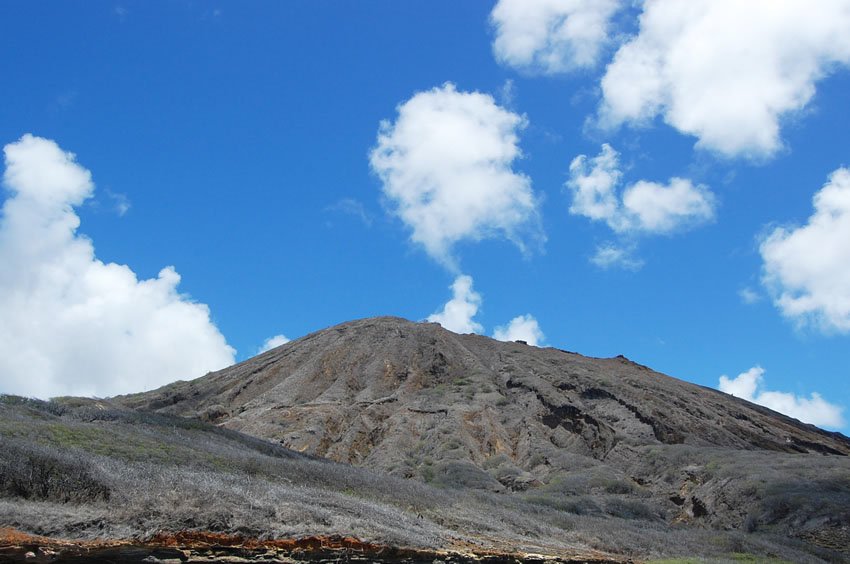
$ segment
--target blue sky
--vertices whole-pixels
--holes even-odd
[[[850,23],[848,2],[772,2],[770,19],[757,1],[745,9],[733,2],[581,2],[429,2],[72,2],[0,4],[1,73],[0,144],[7,146],[0,239],[0,319],[4,319],[0,391],[37,395],[119,393],[186,379],[251,356],[273,335],[293,338],[353,318],[391,314],[506,338],[521,338],[593,356],[624,355],[665,373],[714,388],[726,374],[725,390],[830,428],[848,431],[850,390],[850,182],[839,172],[848,164]],[[51,246],[32,250],[54,220],[66,227]],[[813,219],[816,193],[826,207]]]

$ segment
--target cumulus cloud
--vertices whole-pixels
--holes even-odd
[[[620,223],[614,220],[620,215],[620,205],[616,191],[622,176],[619,166],[619,154],[608,144],[603,144],[599,155],[590,159],[585,155],[580,155],[573,159],[570,165],[570,178],[566,185],[572,190],[573,200],[570,210],[571,213],[584,216],[594,220],[603,220],[614,226]]]
[[[460,334],[475,333],[480,334],[484,332],[484,327],[474,319],[482,304],[482,296],[473,290],[473,278],[468,275],[459,275],[451,286],[452,298],[443,306],[442,310],[434,313],[426,319],[430,322],[437,322],[446,329]],[[507,325],[495,327],[493,338],[503,341],[525,340],[530,345],[536,346],[544,341],[545,337],[536,319],[530,314],[516,316]]]
[[[680,228],[709,221],[714,217],[714,196],[704,185],[695,185],[688,179],[673,177],[667,184],[663,184],[641,180],[625,189],[622,196],[623,211],[622,224],[626,230],[636,230],[652,233],[668,233]]]
[[[763,261],[763,281],[774,299],[774,303],[784,315],[802,324],[810,324],[826,331],[850,332],[850,169],[840,168],[831,174],[828,181],[813,197],[814,212],[806,225],[794,228],[777,227],[761,242],[760,251]]]
[[[644,261],[633,256],[634,248],[621,246],[610,242],[597,247],[595,254],[591,257],[590,261],[597,266],[603,269],[620,268],[626,270],[636,271],[643,267]]]
[[[234,351],[211,321],[208,306],[193,301],[176,291],[181,278],[172,266],[164,267],[156,278],[139,280],[128,266],[97,260],[92,241],[76,232],[81,220],[73,210],[93,194],[94,187],[90,172],[75,162],[75,156],[60,149],[54,141],[28,135],[4,147],[6,169],[2,181],[9,193],[0,216],[0,373],[0,392],[42,397],[71,394],[103,396],[152,388],[175,380],[195,377],[233,363]]]
[[[619,165],[618,153],[608,144],[603,144],[600,155],[592,158],[582,155],[577,156],[570,164],[570,177],[566,184],[574,196],[569,212],[598,221],[605,221],[615,232],[626,233],[664,234],[710,221],[714,217],[715,199],[711,191],[703,185],[694,185],[690,180],[676,177],[671,178],[666,185],[642,180],[628,186],[619,193],[622,176]]]
[[[279,334],[268,338],[263,342],[262,346],[258,349],[258,354],[263,353],[287,343],[291,340],[282,334]]]
[[[622,4],[621,0],[500,0],[491,12],[490,20],[495,32],[493,48],[496,59],[501,63],[515,68],[553,74],[594,66],[598,61],[602,50],[608,43],[609,20]]]
[[[512,163],[522,155],[518,143],[518,133],[526,124],[525,118],[498,106],[490,95],[474,92],[459,92],[451,83],[417,94],[397,107],[398,116],[395,122],[381,122],[377,144],[370,156],[371,167],[383,182],[383,192],[394,213],[412,229],[412,241],[422,245],[431,256],[446,266],[457,269],[452,253],[453,245],[462,239],[479,240],[491,237],[505,237],[526,251],[530,242],[539,243],[544,239],[540,225],[537,202],[528,177],[512,170]]]
[[[841,428],[845,425],[842,407],[828,402],[817,393],[812,393],[810,397],[800,397],[790,393],[767,390],[763,388],[764,370],[761,366],[755,366],[740,374],[735,378],[730,378],[724,375],[719,378],[719,389],[724,392],[771,409],[810,424],[834,428]]]
[[[521,340],[532,346],[539,346],[539,344],[544,342],[545,338],[537,320],[530,314],[516,316],[507,325],[495,327],[493,338],[502,341],[514,341]]]
[[[639,33],[618,49],[602,80],[603,100],[599,111],[602,125],[614,126],[627,122],[644,125],[660,114],[664,121],[681,132],[698,137],[697,146],[728,156],[768,157],[781,148],[780,120],[788,114],[805,108],[815,94],[817,82],[839,66],[850,63],[850,4],[845,0],[820,0],[816,5],[804,0],[754,0],[743,2],[736,0],[646,0],[640,20]]]
[[[444,306],[442,310],[431,315],[426,319],[431,322],[437,322],[445,328],[456,333],[479,333],[483,332],[483,326],[473,319],[477,313],[482,301],[481,295],[473,290],[473,278],[468,275],[461,275],[456,278],[451,287],[453,296]]]

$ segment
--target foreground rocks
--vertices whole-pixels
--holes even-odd
[[[631,560],[618,560],[599,554],[588,553],[565,557],[512,553],[486,553],[394,547],[362,541],[354,538],[336,536],[289,539],[263,540],[206,532],[161,533],[145,539],[82,541],[65,541],[32,535],[9,529],[0,530],[0,562],[56,563],[127,562],[165,563],[222,562],[239,563],[262,562],[282,563],[311,562],[317,563],[364,562],[403,564],[443,563],[448,564],[525,564],[565,563],[614,564]]]

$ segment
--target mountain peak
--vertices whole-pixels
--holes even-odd
[[[288,447],[350,463],[370,464],[394,473],[410,473],[400,466],[413,438],[431,445],[429,455],[437,461],[446,459],[440,444],[458,441],[464,448],[453,456],[479,466],[490,457],[502,453],[529,472],[534,469],[524,460],[542,456],[546,460],[563,450],[598,460],[635,446],[679,444],[788,452],[850,453],[850,440],[840,434],[827,432],[725,394],[663,375],[621,356],[608,359],[590,358],[556,349],[531,347],[517,342],[502,342],[476,334],[457,335],[434,323],[418,323],[397,317],[373,317],[346,322],[308,335],[233,366],[189,382],[180,382],[152,392],[120,398],[124,404],[176,414],[201,417],[240,431],[278,441]]]

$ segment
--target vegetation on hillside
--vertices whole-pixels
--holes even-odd
[[[752,468],[745,481],[731,459],[711,450],[659,451],[648,457],[634,477],[689,461],[697,488],[713,480],[740,480],[756,503],[754,527],[723,531],[706,524],[671,524],[670,515],[646,487],[577,460],[576,471],[529,489],[504,494],[469,488],[464,466],[437,472],[430,485],[304,455],[275,444],[195,420],[123,409],[102,401],[65,399],[47,402],[2,395],[0,405],[0,525],[34,534],[75,539],[149,537],[161,531],[211,531],[260,538],[281,538],[340,533],[396,546],[447,548],[459,544],[560,554],[579,549],[597,549],[632,558],[708,557],[729,559],[734,554],[764,555],[794,562],[842,561],[843,555],[800,538],[787,538],[788,526],[804,526],[815,519],[847,523],[847,475],[824,464],[806,470],[790,458],[769,470]],[[492,460],[492,475],[513,471],[508,460]],[[804,480],[816,478],[820,481],[804,490],[815,502],[799,503]]]

